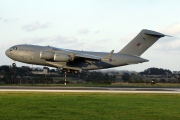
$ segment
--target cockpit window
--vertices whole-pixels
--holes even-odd
[[[10,48],[13,50],[17,50],[17,47],[15,46]]]

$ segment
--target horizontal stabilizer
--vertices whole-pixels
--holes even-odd
[[[163,34],[158,32],[148,30],[144,30],[144,34],[153,36],[161,38],[159,37],[162,37],[167,36]]]

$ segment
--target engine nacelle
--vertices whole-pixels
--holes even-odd
[[[54,52],[46,51],[41,51],[40,53],[40,57],[41,59],[52,60],[54,59],[54,55],[55,53]]]
[[[54,56],[54,61],[61,62],[67,62],[71,60],[71,57],[69,55],[60,53],[55,53]]]

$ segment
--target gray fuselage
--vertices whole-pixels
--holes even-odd
[[[104,58],[108,55],[108,53],[102,52],[96,52],[80,51],[64,49],[51,47],[49,46],[44,46],[28,45],[24,44],[26,45],[17,45],[10,48],[6,51],[6,55],[12,59],[16,61],[22,62],[24,63],[40,65],[49,66],[58,68],[62,68],[76,70],[91,70],[108,68],[126,65],[133,64],[141,63],[143,62],[147,62],[148,60],[141,58],[137,56],[128,55],[124,54],[116,53],[112,54],[112,55],[111,59],[103,59]],[[70,54],[72,53],[76,55],[76,54],[89,55],[98,56],[102,58],[102,59],[98,60],[92,58],[77,57],[75,56],[72,61],[65,61],[65,62],[50,60],[40,58],[40,53],[43,51],[48,51],[56,53]]]

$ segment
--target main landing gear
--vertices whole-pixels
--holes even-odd
[[[76,73],[82,72],[77,70],[72,70],[68,69],[58,68],[59,73],[60,72],[63,72],[64,74],[64,85],[66,85],[66,81],[67,73],[73,73],[78,74]]]
[[[63,72],[70,73],[76,73],[74,74],[80,73],[83,71],[81,70],[74,70],[70,69],[58,68],[58,70],[61,74],[62,72],[65,73]]]

